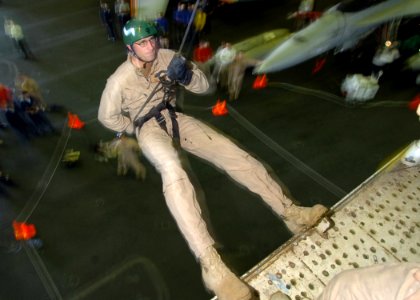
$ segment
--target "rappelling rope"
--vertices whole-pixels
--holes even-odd
[[[357,101],[349,102],[342,97],[337,96],[331,93],[325,92],[320,90],[312,89],[300,86],[282,82],[272,82],[267,85],[274,87],[279,87],[285,90],[302,94],[312,96],[323,99],[341,106],[351,108],[362,108],[385,107],[406,107],[408,103],[397,101],[381,101],[368,103]]]
[[[193,11],[191,16],[187,27],[184,34],[180,47],[178,50],[178,53],[181,53],[183,47],[186,41],[186,39],[191,28],[193,22],[195,18],[196,11],[198,7],[199,1],[201,0],[197,0],[195,3]]]
[[[57,143],[53,153],[47,166],[36,188],[22,210],[16,218],[16,221],[21,222],[26,222],[32,214],[35,209],[38,205],[41,199],[45,193],[56,171],[62,157],[64,153],[69,140],[71,135],[71,129],[67,126],[67,122],[65,122],[62,131],[59,141]]]

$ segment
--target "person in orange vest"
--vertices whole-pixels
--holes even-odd
[[[3,128],[7,128],[8,126],[6,116],[5,114],[7,110],[9,100],[10,102],[11,100],[11,90],[6,86],[0,83],[0,127]]]
[[[210,76],[210,66],[209,61],[213,56],[213,50],[210,45],[210,43],[206,40],[201,40],[194,50],[193,55],[193,60],[197,65],[203,72],[207,77]]]
[[[204,63],[210,60],[213,56],[213,51],[211,47],[210,48],[210,43],[206,40],[201,40],[195,49],[193,54],[193,58],[194,62],[199,63]]]

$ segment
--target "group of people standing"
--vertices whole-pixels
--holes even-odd
[[[0,84],[0,126],[2,130],[7,130],[11,129],[17,136],[20,141],[25,143],[32,138],[56,133],[57,132],[45,113],[46,105],[44,101],[37,82],[32,78],[24,74],[19,74],[15,80],[15,85],[13,88],[1,83]],[[15,183],[7,172],[0,168],[0,183],[11,186],[15,185]],[[4,192],[0,184],[0,193]],[[0,139],[0,144],[7,143]]]
[[[130,4],[125,0],[115,0],[114,7],[115,8],[111,9],[110,5],[105,1],[100,0],[100,18],[102,23],[106,30],[108,40],[115,42],[116,39],[121,36],[120,32],[121,32],[124,25],[131,17]]]
[[[33,137],[42,136],[57,132],[45,113],[46,105],[37,82],[32,78],[24,74],[21,74],[16,77],[15,83],[15,87],[11,88],[4,84],[0,84],[0,110],[1,122],[5,128],[9,127],[13,129],[22,140],[27,140]]]
[[[193,60],[201,70],[205,73],[214,89],[219,88],[219,89],[228,91],[229,100],[238,100],[245,74],[245,73],[248,68],[256,66],[260,61],[251,57],[248,57],[244,52],[236,50],[231,43],[226,42],[222,42],[214,54],[210,44],[207,40],[201,40],[193,52]]]
[[[208,17],[211,13],[206,1],[200,1],[195,9],[196,3],[192,2],[179,1],[177,6],[172,15],[173,29],[172,39],[174,48],[176,47],[180,47],[182,42],[184,42],[185,49],[183,49],[187,56],[191,56],[192,49],[196,46],[203,35],[208,34],[210,23]],[[187,31],[189,24],[191,24],[188,31]]]

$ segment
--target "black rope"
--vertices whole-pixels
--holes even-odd
[[[199,1],[201,0],[197,0],[194,6],[194,8],[189,21],[188,25],[184,34],[183,39],[181,43],[180,48],[179,47],[178,53],[181,53],[183,47],[186,41],[186,39],[191,28],[192,23],[195,17],[196,11],[198,7]]]

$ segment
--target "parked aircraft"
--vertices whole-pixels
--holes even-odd
[[[303,29],[293,34],[285,41],[275,48],[254,70],[255,73],[267,73],[279,71],[295,65],[321,54],[331,49],[335,48],[337,53],[343,51],[355,46],[358,41],[368,35],[376,28],[380,25],[396,18],[406,17],[420,14],[420,0],[390,0],[381,2],[364,9],[358,10],[358,3],[366,4],[373,1],[362,0],[362,2],[344,2],[333,7],[324,13],[323,16]]]

